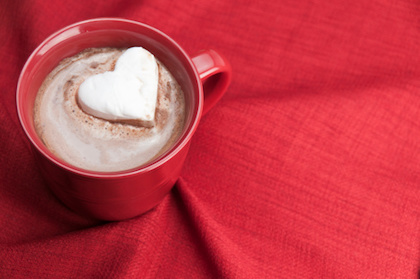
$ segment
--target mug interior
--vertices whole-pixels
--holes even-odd
[[[137,172],[152,168],[162,163],[178,150],[187,144],[197,126],[201,114],[203,98],[201,83],[197,72],[190,58],[177,43],[159,30],[138,22],[122,19],[100,18],[76,23],[57,32],[45,40],[31,55],[22,70],[17,89],[17,108],[19,117],[24,130],[30,140],[38,151],[61,167],[83,175],[93,176],[107,174],[111,176]],[[48,74],[55,68],[62,59],[72,56],[87,48],[98,47],[131,47],[134,46],[141,46],[149,51],[169,69],[180,85],[185,95],[186,115],[184,129],[179,139],[175,145],[159,157],[147,164],[137,168],[113,173],[103,173],[81,169],[66,162],[57,157],[48,150],[36,133],[33,120],[33,111],[35,99],[39,88]]]

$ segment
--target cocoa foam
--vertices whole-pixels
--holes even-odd
[[[140,166],[152,160],[161,154],[178,139],[183,127],[185,107],[183,94],[179,85],[167,69],[158,60],[159,73],[158,96],[154,127],[143,127],[126,123],[112,122],[88,115],[78,106],[76,96],[79,86],[87,77],[108,71],[112,71],[117,60],[124,50],[109,48],[88,49],[72,57],[64,59],[46,78],[38,93],[34,110],[34,123],[38,134],[44,143],[53,153],[67,162],[83,169],[108,172],[126,170]]]

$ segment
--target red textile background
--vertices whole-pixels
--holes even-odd
[[[420,2],[413,0],[338,0],[226,1],[220,0],[176,1],[152,0],[136,1],[66,1],[46,0],[20,1],[4,0],[0,5],[0,199],[0,278],[417,278],[420,263]],[[173,37],[192,55],[204,48],[214,48],[229,59],[234,71],[232,84],[220,103],[203,118],[194,139],[181,177],[172,191],[156,208],[141,216],[127,221],[106,223],[84,218],[67,209],[51,194],[41,178],[17,119],[15,107],[15,89],[19,73],[26,59],[39,43],[53,32],[76,21],[103,16],[116,16],[141,21],[156,27]]]

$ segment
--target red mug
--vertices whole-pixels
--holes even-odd
[[[111,221],[128,219],[142,214],[156,206],[172,188],[179,177],[193,135],[203,114],[216,104],[225,92],[231,80],[231,66],[224,58],[214,50],[204,50],[191,58],[174,40],[157,29],[136,21],[116,18],[98,18],[75,23],[58,31],[49,37],[37,47],[28,59],[20,75],[17,88],[17,109],[20,122],[31,144],[34,156],[47,183],[55,195],[72,210],[86,216],[98,219]],[[142,46],[155,55],[172,73],[184,91],[186,107],[186,123],[181,136],[175,145],[158,158],[147,164],[134,169],[117,172],[98,172],[81,169],[62,160],[50,152],[40,139],[35,131],[33,120],[33,110],[36,94],[44,79],[62,59],[77,54],[88,47],[115,47]]]

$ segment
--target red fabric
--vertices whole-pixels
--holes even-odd
[[[420,261],[420,3],[413,0],[357,0],[207,1],[117,1],[19,1],[5,0],[0,3],[0,91],[2,99],[0,105],[0,278],[417,278]],[[231,61],[234,72],[232,84],[223,99],[201,121],[180,179],[169,195],[154,209],[142,216],[127,221],[104,223],[78,216],[58,202],[43,182],[18,122],[15,107],[15,89],[19,73],[26,59],[38,44],[51,33],[76,21],[101,16],[116,16],[141,21],[156,27],[173,37],[192,55],[204,48],[215,48]]]

